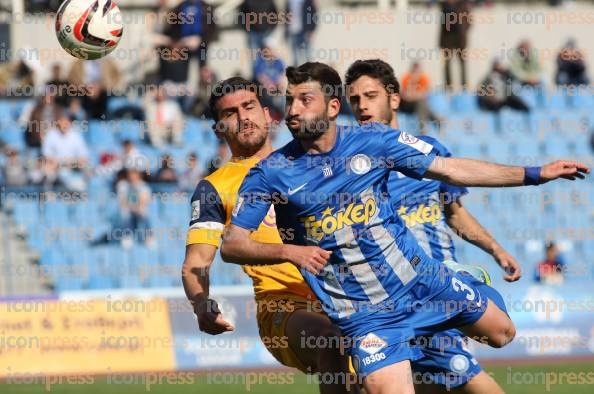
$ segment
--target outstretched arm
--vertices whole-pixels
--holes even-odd
[[[521,276],[521,270],[519,265],[515,258],[504,249],[478,221],[462,204],[459,198],[451,203],[445,205],[444,209],[447,223],[460,237],[478,247],[492,256],[501,268],[505,271],[504,280],[511,282],[517,281]]]
[[[502,165],[473,159],[456,158],[436,156],[424,175],[425,177],[442,181],[453,185],[483,187],[499,187],[520,186],[534,184],[542,184],[560,178],[572,180],[584,178],[584,174],[590,173],[590,169],[584,164],[572,161],[559,160],[541,167],[533,167],[528,169],[523,167]]]
[[[224,261],[247,265],[272,265],[282,263],[290,262],[305,269],[312,274],[319,274],[327,262],[330,257],[331,253],[315,246],[303,246],[284,244],[261,243],[250,238],[250,230],[232,224],[226,229],[221,249],[221,255]]]

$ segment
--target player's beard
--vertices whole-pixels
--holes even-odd
[[[250,121],[247,121],[240,123],[239,128],[237,139],[239,143],[242,148],[247,149],[251,151],[257,151],[265,144],[268,134],[265,130],[265,127],[262,127],[255,123]],[[240,135],[244,132],[243,128],[252,128],[252,135],[248,137]]]
[[[323,113],[309,120],[305,119],[301,119],[297,118],[299,122],[299,126],[296,128],[290,126],[290,121],[294,119],[288,118],[287,121],[287,126],[295,139],[308,140],[314,140],[324,133],[329,129],[330,124],[330,120],[328,116],[325,111]]]

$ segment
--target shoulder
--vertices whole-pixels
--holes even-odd
[[[201,180],[197,185],[192,196],[192,202],[197,201],[201,201],[202,204],[221,204],[222,202],[219,192],[213,183],[208,178],[211,176]]]
[[[418,136],[417,138],[433,146],[433,148],[438,155],[446,157],[447,156],[451,156],[451,152],[441,143],[435,138],[430,136],[422,135],[423,136]]]
[[[294,139],[282,147],[274,151],[268,156],[254,167],[251,171],[261,171],[271,178],[274,174],[285,169],[293,167],[293,163],[296,158],[303,154],[302,150],[300,148],[298,140]]]

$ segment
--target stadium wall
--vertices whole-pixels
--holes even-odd
[[[236,327],[234,332],[216,336],[210,336],[199,332],[194,314],[181,289],[169,289],[145,291],[129,290],[66,292],[51,299],[4,300],[0,305],[0,329],[3,333],[0,349],[0,378],[69,374],[92,374],[103,375],[138,372],[237,369],[268,369],[281,367],[265,348],[259,337],[255,315],[255,305],[249,285],[213,288],[213,297],[218,300],[223,316]],[[474,342],[469,345],[480,361],[499,361],[519,359],[535,362],[553,359],[594,359],[594,297],[587,287],[558,288],[550,286],[536,285],[522,288],[511,285],[500,287],[510,314],[516,325],[518,333],[514,342],[502,349],[492,349]]]

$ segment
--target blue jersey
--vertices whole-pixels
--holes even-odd
[[[439,181],[427,179],[417,180],[406,176],[399,172],[390,174],[388,187],[395,210],[415,237],[420,245],[428,255],[440,261],[451,260],[457,261],[455,254],[454,243],[447,225],[443,209],[443,203],[451,202],[468,193],[467,188],[450,185]],[[421,136],[420,139],[432,145],[437,155],[450,158],[451,153],[433,137]]]
[[[301,245],[315,245],[333,252],[323,271],[318,276],[302,270],[304,278],[323,304],[326,312],[334,320],[339,322],[347,317],[362,317],[375,308],[391,307],[418,282],[421,267],[433,267],[438,264],[425,253],[394,210],[388,191],[389,174],[397,171],[420,180],[436,156],[432,144],[402,132],[377,123],[363,126],[338,126],[335,145],[328,153],[311,155],[305,152],[297,139],[292,141],[253,168],[243,182],[233,214],[232,224],[255,231],[266,215],[271,203],[275,205],[277,226],[284,242]]]

